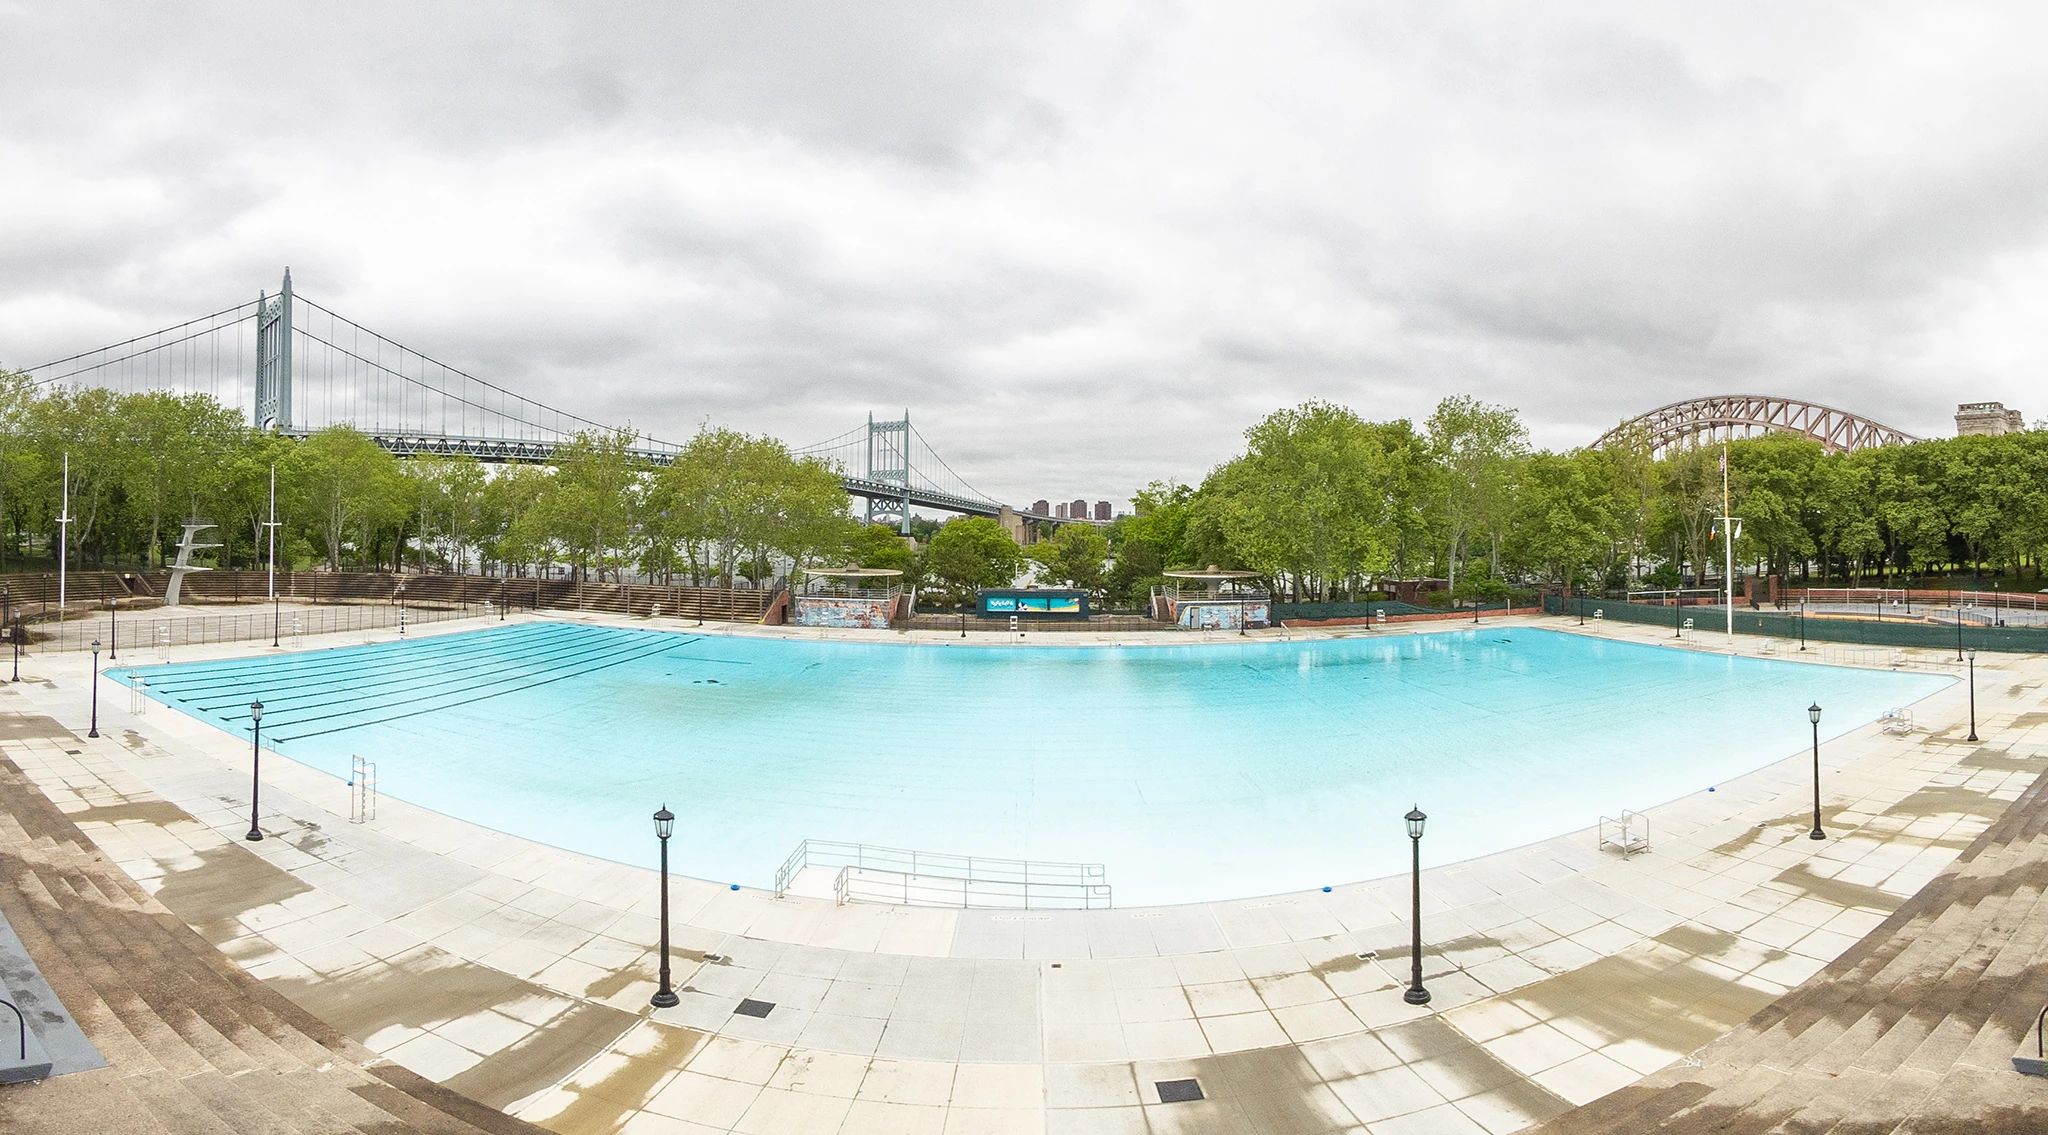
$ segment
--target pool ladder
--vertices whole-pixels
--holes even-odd
[[[351,769],[348,783],[351,794],[350,822],[361,824],[376,819],[378,797],[376,764],[357,754],[351,757]]]

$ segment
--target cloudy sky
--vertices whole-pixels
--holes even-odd
[[[1957,400],[1997,399],[2047,417],[2048,70],[2038,62],[2048,9],[2036,3],[1110,4],[117,4],[0,0],[0,363],[26,367],[251,298],[290,265],[302,294],[519,392],[674,439],[708,421],[806,444],[903,407],[961,475],[998,498],[1118,497],[1159,476],[1198,480],[1263,412],[1309,398],[1335,399],[1373,417],[1424,417],[1440,396],[1461,392],[1520,407],[1539,445],[1573,447],[1634,412],[1697,394],[1756,390],[1838,404],[1918,434],[1946,435]]]

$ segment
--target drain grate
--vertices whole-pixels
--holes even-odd
[[[1161,1103],[1173,1103],[1198,1101],[1206,1099],[1197,1079],[1185,1079],[1167,1080],[1155,1082],[1155,1087]]]
[[[741,1000],[734,1011],[734,1015],[742,1015],[757,1018],[766,1018],[775,1007],[773,1003],[748,998]]]

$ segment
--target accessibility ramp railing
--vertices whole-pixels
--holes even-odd
[[[807,839],[799,844],[775,875],[775,895],[788,894],[800,875],[816,868],[831,872],[831,890],[836,901],[934,907],[1012,909],[1105,909],[1113,906],[1113,892],[1103,864],[1009,859],[912,850],[860,843]]]

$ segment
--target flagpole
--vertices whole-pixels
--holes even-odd
[[[68,553],[68,526],[72,521],[68,508],[68,451],[63,454],[62,499],[60,515],[57,519],[60,529],[59,582],[58,607],[61,619],[66,600],[66,588]]]
[[[1721,457],[1721,469],[1723,485],[1724,588],[1725,592],[1726,632],[1729,642],[1733,643],[1733,561],[1732,556],[1735,531],[1730,505],[1728,462],[1728,446],[1725,440]]]

